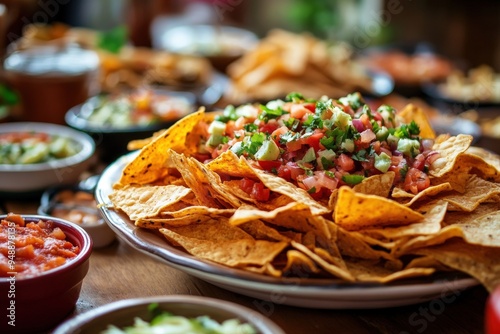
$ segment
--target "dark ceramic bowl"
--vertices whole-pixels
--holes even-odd
[[[53,217],[33,215],[22,215],[26,222],[37,222],[41,219],[45,221],[50,220],[65,233],[67,240],[80,248],[80,253],[74,258],[61,266],[49,270],[34,277],[12,279],[0,277],[0,307],[3,313],[0,329],[0,333],[36,333],[49,330],[63,321],[73,310],[79,297],[83,280],[89,270],[89,260],[92,250],[92,241],[87,232],[80,227],[67,221]],[[7,322],[14,320],[15,328]],[[6,218],[3,214],[0,219]]]
[[[136,125],[125,127],[120,127],[98,126],[92,123],[84,116],[86,108],[94,108],[96,96],[83,103],[72,108],[65,114],[65,122],[72,128],[85,132],[93,138],[96,144],[96,150],[101,160],[105,162],[110,162],[122,155],[128,152],[127,147],[128,142],[134,140],[147,138],[153,135],[157,131],[167,128],[179,120],[175,119],[142,126]],[[191,107],[191,111],[195,111],[196,97],[193,93],[187,92],[176,92],[159,89],[154,93],[186,99]]]
[[[151,315],[148,310],[148,306],[156,302],[161,310],[171,312],[172,314],[191,318],[206,315],[219,322],[230,319],[239,319],[241,323],[249,323],[255,328],[258,334],[285,334],[282,330],[270,320],[257,312],[234,303],[206,297],[181,295],[172,295],[168,296],[161,296],[124,300],[105,305],[77,316],[67,321],[55,329],[52,334],[95,334],[100,333],[111,325],[121,328],[132,325],[136,316],[146,321],[151,321]]]

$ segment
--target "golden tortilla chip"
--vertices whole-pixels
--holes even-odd
[[[243,231],[250,235],[257,240],[280,241],[286,241],[287,243],[291,239],[281,234],[275,229],[270,227],[260,220],[252,220],[238,225]]]
[[[198,123],[204,119],[204,108],[183,118],[173,125],[167,130],[157,137],[150,143],[143,147],[139,153],[124,169],[118,184],[122,186],[129,184],[146,184],[151,183],[165,176],[165,164],[168,159],[167,150],[173,150],[179,153],[185,152],[189,149],[186,145],[186,138],[193,130]]]
[[[454,207],[464,211],[470,212],[474,210],[482,203],[494,196],[500,194],[500,184],[483,180],[475,175],[471,175],[465,187],[465,192],[462,194],[451,194],[442,198],[454,206]]]
[[[433,146],[433,150],[435,150],[440,153],[440,157],[434,161],[431,165],[429,169],[429,175],[433,177],[440,177],[452,170],[457,160],[459,155],[466,151],[469,147],[472,141],[472,136],[468,135],[459,134],[459,135],[451,137],[441,143],[438,143]]]
[[[326,261],[321,257],[316,254],[308,248],[302,244],[292,241],[291,240],[291,244],[294,248],[308,256],[310,258],[323,269],[329,273],[335,276],[343,279],[347,281],[354,281],[354,279],[350,273],[346,270]]]
[[[449,226],[459,227],[461,229],[463,237],[469,244],[473,244],[490,247],[500,247],[500,211],[494,211],[473,219],[470,216],[468,220],[460,222],[456,222]]]
[[[344,186],[339,189],[339,193],[334,212],[334,219],[335,223],[349,230],[357,230],[369,227],[393,225],[397,226],[410,224],[423,220],[423,215],[392,200],[376,196],[356,193],[349,187]]]
[[[319,216],[313,216],[308,206],[302,203],[293,202],[285,206],[277,208],[271,211],[266,211],[257,209],[247,206],[242,206],[238,209],[236,211],[229,221],[233,225],[237,225],[257,219],[263,220],[277,226],[283,227],[304,233],[311,231],[320,236],[330,237],[330,231],[325,221]]]
[[[136,220],[142,218],[157,217],[163,209],[179,201],[190,193],[192,189],[181,186],[168,185],[166,186],[126,186],[120,189],[115,189],[109,196],[115,208],[121,210],[127,214],[131,220]]]
[[[355,192],[360,193],[373,195],[388,198],[391,191],[395,176],[395,172],[390,171],[389,172],[372,176],[364,179],[362,182],[354,186],[353,189]]]
[[[410,124],[412,120],[419,126],[420,132],[419,136],[422,138],[434,139],[436,135],[431,125],[426,113],[423,109],[416,106],[412,104],[408,104],[405,108],[397,113],[397,117],[401,119],[403,123]]]
[[[283,270],[284,273],[293,276],[303,277],[309,274],[317,274],[321,271],[314,261],[307,256],[303,253],[297,250],[290,250],[286,252],[287,262]]]
[[[450,239],[457,237],[463,237],[462,229],[459,226],[451,225],[443,228],[438,232],[434,234],[428,235],[424,235],[409,239],[409,238],[402,239],[390,253],[396,257],[413,252],[417,249],[428,247],[441,244],[445,242]]]
[[[441,223],[444,219],[447,209],[448,203],[443,200],[425,205],[416,210],[424,215],[424,217],[422,221],[408,225],[396,227],[388,227],[377,229],[371,229],[363,230],[362,233],[391,240],[392,239],[398,239],[404,237],[418,235],[428,235],[437,233],[441,228]]]
[[[210,219],[198,224],[165,228],[159,230],[167,239],[175,245],[180,245],[191,254],[198,257],[227,265],[232,267],[250,265],[264,266],[266,263],[270,263],[288,244],[288,242],[271,242],[263,240],[255,240],[248,234],[239,228],[229,224],[226,218],[220,218],[218,219]]]
[[[371,282],[386,283],[407,278],[426,276],[433,274],[436,270],[433,268],[409,268],[396,271],[385,267],[383,264],[377,261],[373,261],[354,259],[348,259],[346,262],[348,269],[357,281]]]
[[[491,292],[500,285],[500,248],[496,247],[479,247],[468,244],[460,239],[453,239],[442,245],[416,250],[415,253],[421,255],[429,256],[437,260],[447,266],[466,273],[477,279]]]

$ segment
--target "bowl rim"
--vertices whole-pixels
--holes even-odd
[[[62,137],[69,138],[81,145],[80,151],[71,156],[64,158],[41,163],[27,164],[0,164],[0,172],[36,172],[47,171],[74,166],[86,161],[91,158],[95,151],[95,141],[87,134],[67,126],[50,123],[38,122],[14,122],[0,124],[0,133],[24,132],[45,133],[52,135],[57,135]]]
[[[16,278],[16,282],[21,282],[29,284],[34,284],[37,279],[44,278],[49,278],[58,274],[62,271],[68,270],[72,268],[75,268],[83,264],[91,255],[93,247],[93,242],[88,232],[84,229],[76,224],[75,224],[63,219],[46,215],[20,214],[25,220],[34,221],[42,220],[46,221],[50,220],[54,222],[57,227],[62,227],[63,231],[66,231],[63,229],[71,230],[82,236],[83,241],[78,254],[75,258],[58,267],[54,268],[31,277],[21,278]],[[8,282],[8,278],[0,277],[0,284]],[[4,219],[8,214],[0,215],[0,220]]]
[[[117,311],[138,306],[146,306],[157,302],[160,306],[163,304],[178,304],[176,303],[190,304],[194,306],[204,306],[234,314],[234,318],[239,318],[255,327],[261,334],[286,334],[281,328],[270,319],[258,312],[236,303],[220,299],[198,295],[187,295],[180,294],[176,295],[167,295],[143,297],[133,298],[120,300],[106,304],[85,312],[67,320],[55,329],[51,334],[57,334],[76,333],[75,330],[95,320]]]
[[[82,103],[71,108],[67,111],[64,118],[67,125],[75,130],[84,131],[88,133],[103,134],[126,133],[130,133],[146,131],[154,131],[163,129],[179,120],[181,118],[185,116],[167,121],[160,121],[157,123],[143,126],[137,125],[122,127],[96,126],[88,122],[88,120],[80,115],[83,108],[88,107],[92,108],[97,98],[101,95],[108,95],[106,94],[99,94],[90,97]],[[192,109],[191,112],[194,112],[197,106],[196,103],[196,97],[194,93],[186,91],[177,91],[165,89],[158,87],[150,87],[153,92],[160,95],[164,95],[176,98],[182,98],[186,100]],[[118,93],[117,95],[126,95],[130,91],[125,90]],[[134,89],[129,90],[133,91]]]

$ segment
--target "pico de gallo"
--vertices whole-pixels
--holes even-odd
[[[197,157],[206,162],[229,150],[249,160],[256,167],[281,177],[304,189],[316,200],[327,199],[335,189],[343,185],[353,186],[361,182],[366,177],[391,171],[395,172],[394,185],[415,194],[431,186],[427,172],[429,167],[440,155],[432,150],[433,140],[419,137],[420,129],[414,121],[409,124],[398,124],[396,109],[384,104],[374,111],[367,105],[359,93],[354,93],[338,99],[324,97],[317,100],[304,98],[300,93],[291,93],[283,100],[273,100],[264,105],[229,106],[207,126],[205,139],[200,144]],[[242,179],[239,186],[254,198],[261,201],[268,200],[270,191],[263,184],[250,179]]]

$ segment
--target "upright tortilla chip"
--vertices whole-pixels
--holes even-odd
[[[404,123],[408,124],[414,121],[419,126],[420,130],[420,137],[430,139],[434,139],[436,135],[432,127],[425,111],[418,107],[413,104],[408,104],[405,108],[397,113],[398,118],[400,118]]]
[[[456,208],[460,210],[470,212],[474,210],[482,203],[494,196],[500,194],[500,185],[497,183],[487,181],[480,178],[475,175],[471,175],[466,184],[464,194],[459,193],[447,195],[447,196],[442,198],[451,204]]]
[[[137,157],[128,164],[124,169],[118,184],[122,186],[130,184],[145,184],[152,183],[165,176],[166,169],[165,164],[168,159],[167,151],[170,149],[179,153],[183,153],[193,148],[186,145],[187,138],[198,123],[204,119],[204,110],[202,107],[200,110],[185,117],[180,120],[165,131],[148,144],[142,148]]]
[[[444,175],[448,172],[452,170],[459,156],[468,149],[471,143],[473,138],[469,135],[459,134],[459,135],[451,137],[444,141],[433,146],[433,150],[439,152],[440,157],[434,161],[431,165],[429,169],[429,175],[433,177],[440,177]]]
[[[369,227],[394,225],[398,226],[411,224],[423,220],[423,215],[411,209],[392,200],[376,196],[357,193],[348,187],[344,186],[339,189],[338,197],[334,212],[334,219],[335,223],[349,230],[357,230]]]

